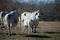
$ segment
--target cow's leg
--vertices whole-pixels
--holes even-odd
[[[12,28],[11,30],[12,24],[8,24],[8,35],[11,36],[12,32]]]
[[[27,27],[23,26],[23,32],[26,33],[26,28]]]
[[[26,29],[24,25],[21,25],[21,33],[24,33]]]
[[[9,36],[11,36],[11,27],[9,25]]]
[[[36,33],[36,25],[34,28],[34,33]]]
[[[21,19],[21,33],[23,33],[23,27],[24,29],[23,24],[22,20]]]
[[[23,33],[24,29],[23,25],[22,24],[21,22],[21,33]]]
[[[30,25],[31,31],[32,34],[33,32],[33,25]]]
[[[10,27],[10,35],[12,35],[12,26],[13,26],[11,22]]]
[[[36,32],[36,27],[38,26],[35,26],[35,34]]]
[[[1,17],[0,21],[1,25],[3,25],[3,21]]]
[[[32,27],[28,26],[28,34],[31,33],[31,28]]]
[[[10,32],[11,34],[10,29],[10,24],[7,25],[8,34],[10,37]]]
[[[31,31],[30,31],[32,34],[33,30],[33,26],[31,25],[30,27]]]
[[[8,35],[11,36],[11,28],[9,23],[8,30]]]
[[[28,25],[24,25],[25,29],[24,32],[27,33],[28,33]]]
[[[8,29],[7,33],[9,36],[9,26],[7,24],[7,31]]]

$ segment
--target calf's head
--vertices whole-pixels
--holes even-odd
[[[33,12],[37,20],[41,19],[40,18],[40,10],[36,10],[38,11]]]

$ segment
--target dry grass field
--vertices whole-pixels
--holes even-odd
[[[12,36],[8,36],[7,34],[7,30],[5,26],[5,28],[1,28],[1,24],[0,27],[0,40],[60,40],[60,22],[56,22],[46,21],[40,21],[38,27],[37,28],[37,32],[36,33],[26,34],[28,33],[24,34],[23,32],[23,35],[20,31],[20,24],[18,23],[17,27],[12,27],[13,32]]]

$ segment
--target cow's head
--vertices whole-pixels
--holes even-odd
[[[40,18],[40,10],[35,11],[33,12],[37,20],[41,19]]]

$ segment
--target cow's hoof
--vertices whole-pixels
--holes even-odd
[[[35,33],[36,33],[36,31],[32,32]]]
[[[9,34],[10,37],[12,34]]]

